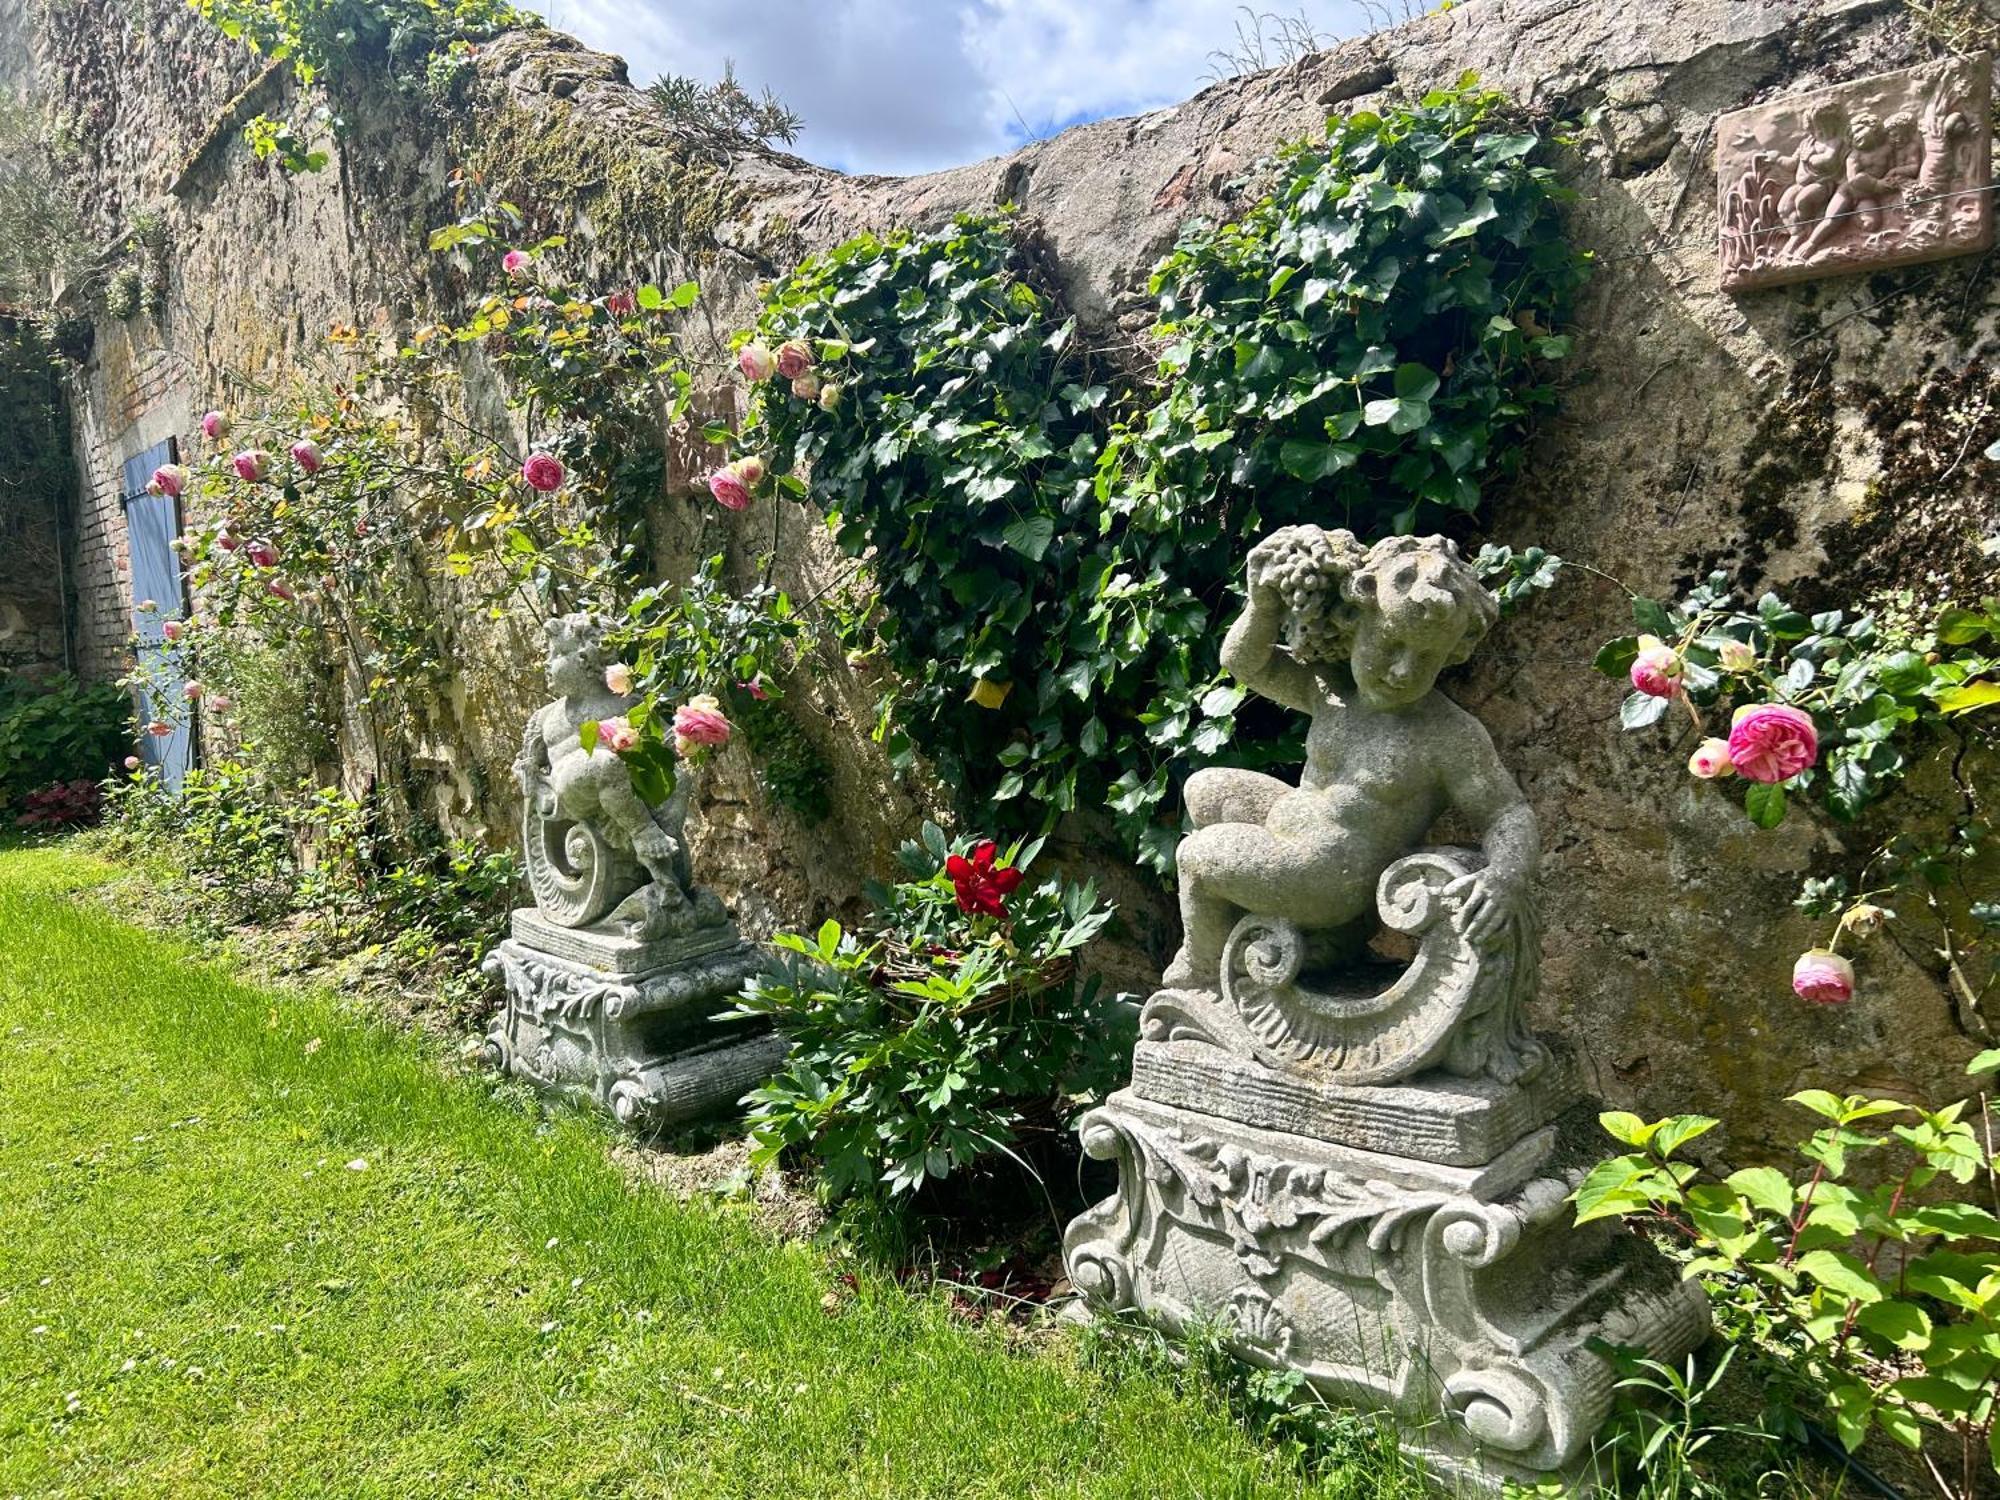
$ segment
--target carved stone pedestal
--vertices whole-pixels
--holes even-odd
[[[1136,1315],[1171,1332],[1220,1319],[1244,1360],[1300,1371],[1323,1398],[1393,1412],[1410,1447],[1444,1474],[1496,1492],[1504,1480],[1572,1479],[1611,1406],[1614,1370],[1591,1346],[1596,1338],[1676,1361],[1705,1337],[1708,1311],[1698,1288],[1685,1285],[1641,1242],[1606,1223],[1573,1230],[1567,1198],[1585,1156],[1568,1137],[1595,1128],[1586,1114],[1536,1129],[1482,1166],[1456,1167],[1268,1130],[1142,1098],[1128,1088],[1082,1121],[1084,1150],[1120,1165],[1119,1191],[1071,1223],[1064,1240],[1068,1274],[1091,1306]]]
[[[726,920],[674,938],[647,941],[551,924],[530,907],[514,912],[513,935],[486,958],[485,969],[503,977],[508,997],[486,1040],[489,1063],[539,1086],[591,1098],[624,1122],[645,1128],[668,1125],[727,1108],[779,1066],[787,1050],[783,1039],[768,1031],[746,1032],[744,1022],[717,1022],[758,962]]]

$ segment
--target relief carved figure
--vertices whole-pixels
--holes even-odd
[[[1993,240],[1988,165],[1990,73],[1985,59],[1954,59],[1844,84],[1725,115],[1717,125],[1722,284],[1735,291],[1853,269],[1874,269],[1984,249]]]

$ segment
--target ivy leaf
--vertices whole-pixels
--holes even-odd
[[[1003,541],[1014,550],[1032,561],[1040,562],[1052,543],[1055,532],[1055,520],[1047,515],[1032,515],[1010,523],[1002,532]]]
[[[1937,695],[1935,701],[1940,711],[1948,716],[1956,716],[2000,702],[2000,681],[1982,680],[1955,687]]]
[[[1428,403],[1441,384],[1439,377],[1426,366],[1416,362],[1405,362],[1396,368],[1393,385],[1396,397],[1416,402]]]
[[[1950,645],[1971,644],[1988,635],[2000,635],[2000,617],[1980,611],[1958,606],[1943,610],[1934,629],[1940,643]]]
[[[1773,783],[1758,783],[1750,786],[1745,793],[1745,810],[1751,822],[1760,829],[1773,829],[1783,822],[1787,809],[1787,797],[1783,786]]]
[[[1620,710],[1620,723],[1625,730],[1632,730],[1647,727],[1656,723],[1666,714],[1670,700],[1633,691],[1623,700]]]
[[[1303,481],[1312,482],[1329,477],[1353,465],[1356,459],[1356,449],[1342,445],[1289,439],[1280,446],[1279,463],[1286,472]]]

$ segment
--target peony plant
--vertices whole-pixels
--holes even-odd
[[[898,854],[906,878],[892,886],[870,888],[876,912],[864,929],[850,932],[830,920],[815,934],[780,933],[770,970],[747,988],[734,1015],[768,1017],[793,1040],[793,1051],[783,1071],[750,1094],[753,1159],[762,1165],[786,1157],[810,1161],[829,1198],[902,1197],[991,1153],[1013,1153],[1027,1135],[1056,1133],[1063,1096],[1100,1093],[1123,1055],[1092,980],[1078,977],[1075,957],[1112,915],[1091,885],[1054,876],[1030,885],[1028,871],[1041,845],[947,836],[929,823]]]

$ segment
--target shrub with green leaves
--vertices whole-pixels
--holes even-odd
[[[115,683],[84,683],[64,673],[37,682],[11,672],[0,677],[0,812],[13,807],[30,793],[53,784],[102,779],[130,749],[132,702]]]
[[[948,839],[930,823],[898,852],[907,880],[870,890],[877,911],[866,932],[849,933],[830,920],[814,935],[779,933],[771,970],[748,986],[736,1014],[770,1018],[794,1043],[786,1069],[750,1094],[753,1160],[762,1165],[789,1153],[811,1161],[829,1196],[904,1195],[994,1152],[1010,1153],[1024,1130],[1055,1130],[1061,1096],[1103,1092],[1121,1061],[1122,1049],[1101,1005],[1096,981],[1077,977],[1076,956],[1112,914],[1091,885],[1054,877],[1017,890],[1040,845],[998,850],[992,843]]]
[[[1987,1097],[1934,1110],[1895,1100],[1808,1090],[1791,1099],[1825,1121],[1800,1147],[1808,1173],[1755,1165],[1718,1176],[1679,1153],[1719,1122],[1689,1114],[1651,1123],[1623,1111],[1600,1116],[1606,1131],[1632,1150],[1592,1168],[1574,1194],[1577,1223],[1621,1215],[1667,1234],[1692,1252],[1687,1268],[1721,1303],[1753,1305],[1761,1317],[1760,1356],[1784,1366],[1822,1394],[1839,1437],[1851,1452],[1876,1428],[1921,1455],[1934,1490],[1947,1500],[1973,1500],[2000,1470],[1995,1404],[2000,1372],[2000,1220],[1990,1208],[2000,1185],[1984,1134]],[[2000,1070],[1998,1049],[1974,1059],[1973,1072]]]
[[[1296,730],[1269,716],[1235,744],[1245,694],[1219,674],[1219,639],[1236,605],[1242,551],[1271,528],[1299,521],[1349,525],[1363,537],[1463,521],[1516,466],[1529,419],[1554,400],[1554,363],[1569,352],[1559,326],[1585,265],[1561,234],[1547,135],[1469,80],[1404,108],[1334,120],[1326,140],[1294,147],[1278,161],[1279,186],[1235,225],[1192,228],[1155,275],[1163,347],[1156,385],[1135,388],[1085,346],[1043,266],[1032,227],[1006,213],[966,216],[923,234],[864,235],[805,263],[773,286],[752,338],[769,350],[791,342],[817,362],[804,380],[758,382],[740,445],[828,514],[842,549],[871,559],[880,607],[871,619],[900,682],[882,714],[893,752],[921,749],[978,815],[1030,832],[1077,808],[1109,808],[1135,856],[1164,872],[1179,834],[1177,788],[1190,770],[1214,762],[1266,764],[1297,758]]]

